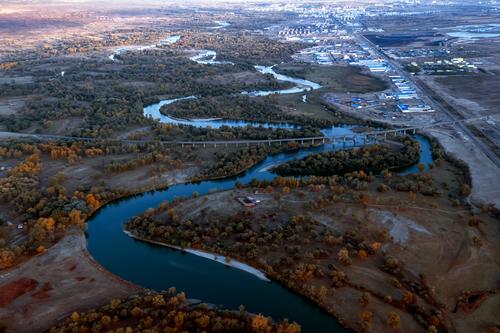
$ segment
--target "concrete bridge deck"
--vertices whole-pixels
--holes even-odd
[[[461,122],[483,119],[488,117],[479,117],[477,118],[471,118],[459,121],[450,121],[440,122],[419,127],[405,127],[393,129],[388,129],[357,133],[328,136],[291,138],[251,140],[218,140],[200,141],[178,140],[167,141],[147,140],[112,139],[85,137],[81,137],[58,135],[11,132],[0,132],[0,139],[19,138],[30,138],[42,141],[71,141],[100,142],[121,142],[127,144],[142,144],[150,142],[156,142],[169,145],[177,145],[183,147],[195,146],[212,147],[225,147],[230,145],[245,146],[264,144],[270,145],[275,144],[286,144],[291,142],[319,144],[330,143],[361,142],[366,143],[386,140],[388,137],[401,135],[414,134],[424,129],[452,125]]]

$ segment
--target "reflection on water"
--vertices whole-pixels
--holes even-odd
[[[311,302],[306,300],[276,283],[263,281],[251,274],[190,254],[134,240],[123,232],[123,224],[134,216],[141,214],[149,208],[158,206],[161,202],[183,196],[191,196],[195,191],[201,195],[218,190],[226,190],[234,188],[237,182],[248,184],[253,178],[270,181],[276,176],[269,171],[274,166],[293,160],[303,158],[312,153],[331,151],[340,147],[329,144],[316,147],[302,149],[298,151],[271,156],[241,175],[226,179],[205,181],[194,183],[174,185],[165,190],[154,191],[120,201],[102,208],[88,223],[88,250],[95,259],[108,270],[121,277],[136,284],[157,290],[164,290],[172,286],[186,292],[188,296],[231,309],[237,309],[241,303],[251,312],[267,314],[277,320],[289,318],[300,323],[304,333],[318,333],[349,332],[338,324],[335,318],[322,312]],[[430,146],[425,138],[416,136],[422,146],[422,163],[427,163],[430,156]],[[351,128],[343,127],[333,127],[322,131],[327,135],[352,134]],[[195,121],[200,126],[207,123]],[[217,121],[207,121],[211,126]],[[238,126],[243,122],[235,122],[234,126]],[[409,169],[405,173],[417,171]],[[145,110],[145,114],[151,113]]]
[[[218,61],[216,60],[217,54],[215,51],[211,50],[205,50],[200,53],[189,58],[191,60],[199,64],[212,65],[234,65],[234,63],[229,61]]]
[[[274,282],[266,282],[249,273],[220,264],[195,255],[135,240],[123,233],[123,223],[151,207],[156,207],[163,201],[170,201],[177,197],[190,196],[195,192],[201,195],[220,190],[226,190],[234,188],[237,182],[247,184],[253,179],[266,180],[270,181],[276,176],[269,171],[275,166],[289,161],[303,158],[312,153],[324,152],[344,148],[363,143],[359,141],[351,141],[340,146],[331,144],[301,149],[297,151],[270,156],[241,175],[224,179],[174,185],[167,189],[149,192],[142,195],[131,197],[103,207],[88,223],[88,249],[91,255],[108,270],[124,279],[145,287],[157,290],[165,290],[172,286],[187,293],[188,297],[196,298],[231,309],[236,309],[243,303],[248,311],[256,313],[263,313],[277,320],[288,318],[301,324],[303,333],[314,333],[349,332],[338,324],[335,318],[319,310],[317,306]],[[184,120],[171,118],[160,113],[161,106],[184,100],[195,99],[195,95],[180,98],[164,100],[144,108],[144,115],[164,123],[179,124],[217,128],[223,126],[239,127],[246,126],[260,126],[270,128],[295,128],[293,124],[259,123],[218,119]],[[272,74],[279,80],[296,83],[301,91],[321,88],[318,84],[306,80],[291,78],[274,72],[272,67],[256,66],[260,72]],[[417,136],[422,148],[421,163],[427,164],[431,162],[430,145],[425,138]],[[348,135],[353,133],[350,127],[332,127],[321,130],[325,136]],[[418,171],[412,167],[403,172],[410,173]]]
[[[115,50],[114,53],[107,57],[114,62],[117,55],[123,54],[130,51],[139,51],[156,48],[159,45],[172,45],[176,43],[176,42],[180,40],[181,36],[177,35],[173,35],[161,40],[156,44],[148,45],[133,45],[121,47]]]
[[[243,92],[241,93],[252,97],[265,96],[276,94],[289,94],[300,93],[320,89],[321,85],[317,83],[303,79],[291,77],[286,75],[276,73],[273,68],[275,66],[260,66],[258,65],[254,67],[261,73],[264,74],[271,74],[275,79],[279,81],[290,82],[296,84],[297,86],[292,88],[280,90],[261,91]]]

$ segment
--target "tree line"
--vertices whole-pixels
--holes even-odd
[[[109,303],[97,308],[82,312],[73,312],[69,317],[54,325],[49,331],[50,333],[67,332],[97,333],[102,332],[124,333],[141,332],[178,332],[207,333],[224,332],[247,333],[300,333],[300,327],[296,322],[291,323],[286,320],[276,323],[266,316],[247,313],[242,305],[238,311],[224,310],[210,307],[204,304],[191,306],[183,292],[177,293],[174,287],[167,291],[156,293],[151,292],[131,296],[126,299],[112,299]]]
[[[203,128],[186,125],[180,125],[176,126],[169,124],[157,123],[153,125],[153,132],[156,138],[163,141],[180,140],[182,139],[190,141],[234,140],[238,139],[247,140],[260,140],[309,137],[318,137],[323,135],[317,127],[309,126],[304,126],[299,128],[287,129],[282,128],[276,129],[250,126],[238,127],[222,126],[219,128]]]
[[[223,178],[237,175],[247,170],[253,166],[261,162],[266,158],[271,155],[287,151],[299,149],[301,145],[294,141],[282,146],[253,145],[249,147],[244,147],[233,152],[215,152],[216,162],[207,169],[201,172],[198,176],[194,177],[193,181],[197,181],[203,179]]]
[[[343,174],[354,171],[363,170],[364,172],[377,174],[387,169],[398,169],[410,166],[416,164],[420,157],[420,146],[418,142],[407,138],[403,140],[404,147],[398,150],[391,148],[386,145],[373,145],[366,147],[322,153],[312,154],[301,160],[292,161],[281,165],[273,169],[274,172],[282,176],[303,176],[308,175],[327,176],[337,174]]]

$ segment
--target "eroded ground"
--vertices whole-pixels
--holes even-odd
[[[21,265],[9,270],[4,270],[0,276],[0,321],[5,324],[15,332],[43,332],[60,319],[69,315],[74,311],[80,311],[98,306],[114,298],[122,298],[139,291],[138,287],[131,285],[108,272],[91,259],[86,251],[86,241],[83,232],[79,230],[74,230],[70,232],[46,253],[35,256]]]

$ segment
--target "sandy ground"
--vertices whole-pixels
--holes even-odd
[[[0,321],[5,323],[15,332],[23,333],[40,332],[49,329],[51,324],[69,315],[74,311],[80,311],[92,308],[105,303],[114,298],[122,298],[138,291],[138,287],[132,285],[118,278],[105,270],[90,258],[86,250],[86,242],[83,232],[76,230],[72,230],[59,242],[45,253],[34,257],[19,266],[3,272],[0,276]]]
[[[443,129],[439,128],[437,129],[428,130],[428,133],[438,139],[441,145],[445,148],[446,152],[459,159],[464,161],[469,167],[472,180],[472,192],[470,198],[473,203],[477,205],[486,204],[494,204],[497,209],[500,209],[500,189],[498,186],[498,181],[500,178],[500,169],[471,142],[469,138],[462,133],[455,130]]]
[[[232,259],[225,256],[203,251],[190,248],[183,248],[154,241],[149,240],[141,237],[136,236],[132,233],[128,231],[124,231],[127,235],[135,239],[154,244],[174,249],[195,255],[206,259],[211,260],[224,265],[230,267],[244,271],[255,276],[264,281],[270,282],[271,280],[267,278],[264,272],[244,263],[237,260]]]

